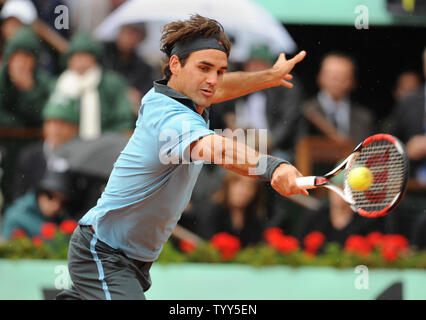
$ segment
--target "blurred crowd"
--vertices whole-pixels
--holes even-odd
[[[1,237],[8,240],[18,228],[30,236],[37,235],[42,224],[47,221],[58,223],[66,219],[78,219],[99,199],[108,177],[108,170],[94,170],[100,167],[110,165],[99,150],[86,143],[100,141],[105,137],[129,137],[134,127],[141,99],[152,86],[152,81],[161,77],[160,66],[147,61],[137,50],[147,35],[144,23],[123,24],[114,42],[99,42],[92,37],[95,28],[126,0],[9,0],[3,3],[0,14],[1,51],[0,86],[0,174],[3,199],[1,203]],[[190,202],[178,224],[206,240],[220,232],[226,232],[240,238],[243,247],[262,242],[263,232],[269,227],[277,227],[301,240],[312,231],[321,231],[328,241],[343,244],[350,235],[365,235],[374,231],[405,235],[412,245],[422,249],[426,248],[426,110],[425,96],[426,50],[418,55],[423,62],[423,70],[406,70],[396,78],[392,90],[395,103],[386,119],[376,119],[373,111],[353,100],[353,92],[359,88],[357,80],[357,58],[346,52],[330,51],[322,57],[316,77],[318,89],[314,96],[306,96],[296,70],[293,88],[275,87],[212,106],[210,124],[211,129],[268,129],[268,153],[287,159],[296,165],[303,162],[299,147],[312,136],[351,149],[369,135],[380,132],[393,134],[405,144],[410,161],[410,188],[404,202],[389,216],[368,220],[353,213],[347,203],[334,193],[320,190],[311,192],[310,200],[281,197],[266,183],[229,172],[218,166],[204,165]],[[255,71],[270,68],[277,58],[264,43],[251,48],[248,60],[231,64],[231,70]],[[58,30],[54,24],[54,9],[61,5],[69,7],[70,27]],[[67,47],[61,51],[45,33],[34,27],[36,21],[40,21],[67,41]],[[335,166],[342,158],[322,163],[319,159],[311,159],[310,174],[322,174]],[[123,139],[113,138],[102,144],[104,152],[122,146]],[[342,176],[337,176],[333,182],[342,186]]]

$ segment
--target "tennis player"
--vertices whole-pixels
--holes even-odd
[[[215,163],[240,174],[270,181],[273,188],[283,196],[288,196],[301,193],[307,195],[307,191],[296,186],[296,178],[301,176],[298,170],[286,161],[262,154],[236,142],[228,143],[224,137],[216,134],[208,128],[208,108],[212,103],[230,99],[272,86],[283,85],[291,88],[289,71],[306,56],[303,51],[288,61],[282,53],[272,69],[254,73],[238,72],[226,73],[231,44],[221,25],[214,20],[195,15],[186,20],[169,23],[163,28],[162,50],[165,54],[164,79],[154,82],[154,87],[143,97],[134,133],[115,164],[106,187],[97,204],[83,216],[70,241],[68,257],[68,266],[73,285],[71,289],[62,291],[56,299],[145,299],[145,293],[151,285],[149,269],[159,255],[164,244],[169,238],[190,198],[197,178],[204,162]],[[240,159],[247,159],[241,163]]]

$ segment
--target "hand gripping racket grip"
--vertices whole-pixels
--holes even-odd
[[[296,178],[296,182],[298,186],[303,188],[308,189],[316,188],[315,183],[315,176],[305,176],[307,177],[302,177]]]

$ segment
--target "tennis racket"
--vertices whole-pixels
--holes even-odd
[[[296,179],[298,186],[308,189],[320,187],[325,187],[337,193],[351,206],[352,210],[363,216],[372,218],[384,216],[397,206],[405,194],[408,176],[409,165],[407,156],[403,144],[394,136],[387,134],[377,134],[367,138],[356,147],[352,153],[339,165],[334,169],[323,176],[309,176]],[[374,176],[373,181],[367,190],[358,191],[351,188],[348,182],[348,175],[351,169],[360,166],[368,168]],[[343,171],[345,169],[343,189],[334,184],[330,183],[330,179]]]

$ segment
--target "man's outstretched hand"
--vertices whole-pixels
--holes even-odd
[[[272,68],[273,76],[275,82],[275,86],[284,86],[289,88],[293,88],[293,84],[287,80],[292,80],[293,77],[290,73],[296,64],[300,62],[304,59],[306,55],[306,51],[301,51],[291,59],[287,61],[285,54],[281,53]]]
[[[273,87],[284,86],[291,89],[294,85],[289,81],[293,79],[292,75],[290,73],[296,64],[302,61],[306,55],[306,51],[302,51],[288,61],[282,52],[273,66],[264,70],[248,72],[243,71],[231,72],[226,72],[214,95],[213,103],[218,103],[236,98],[261,90]]]

